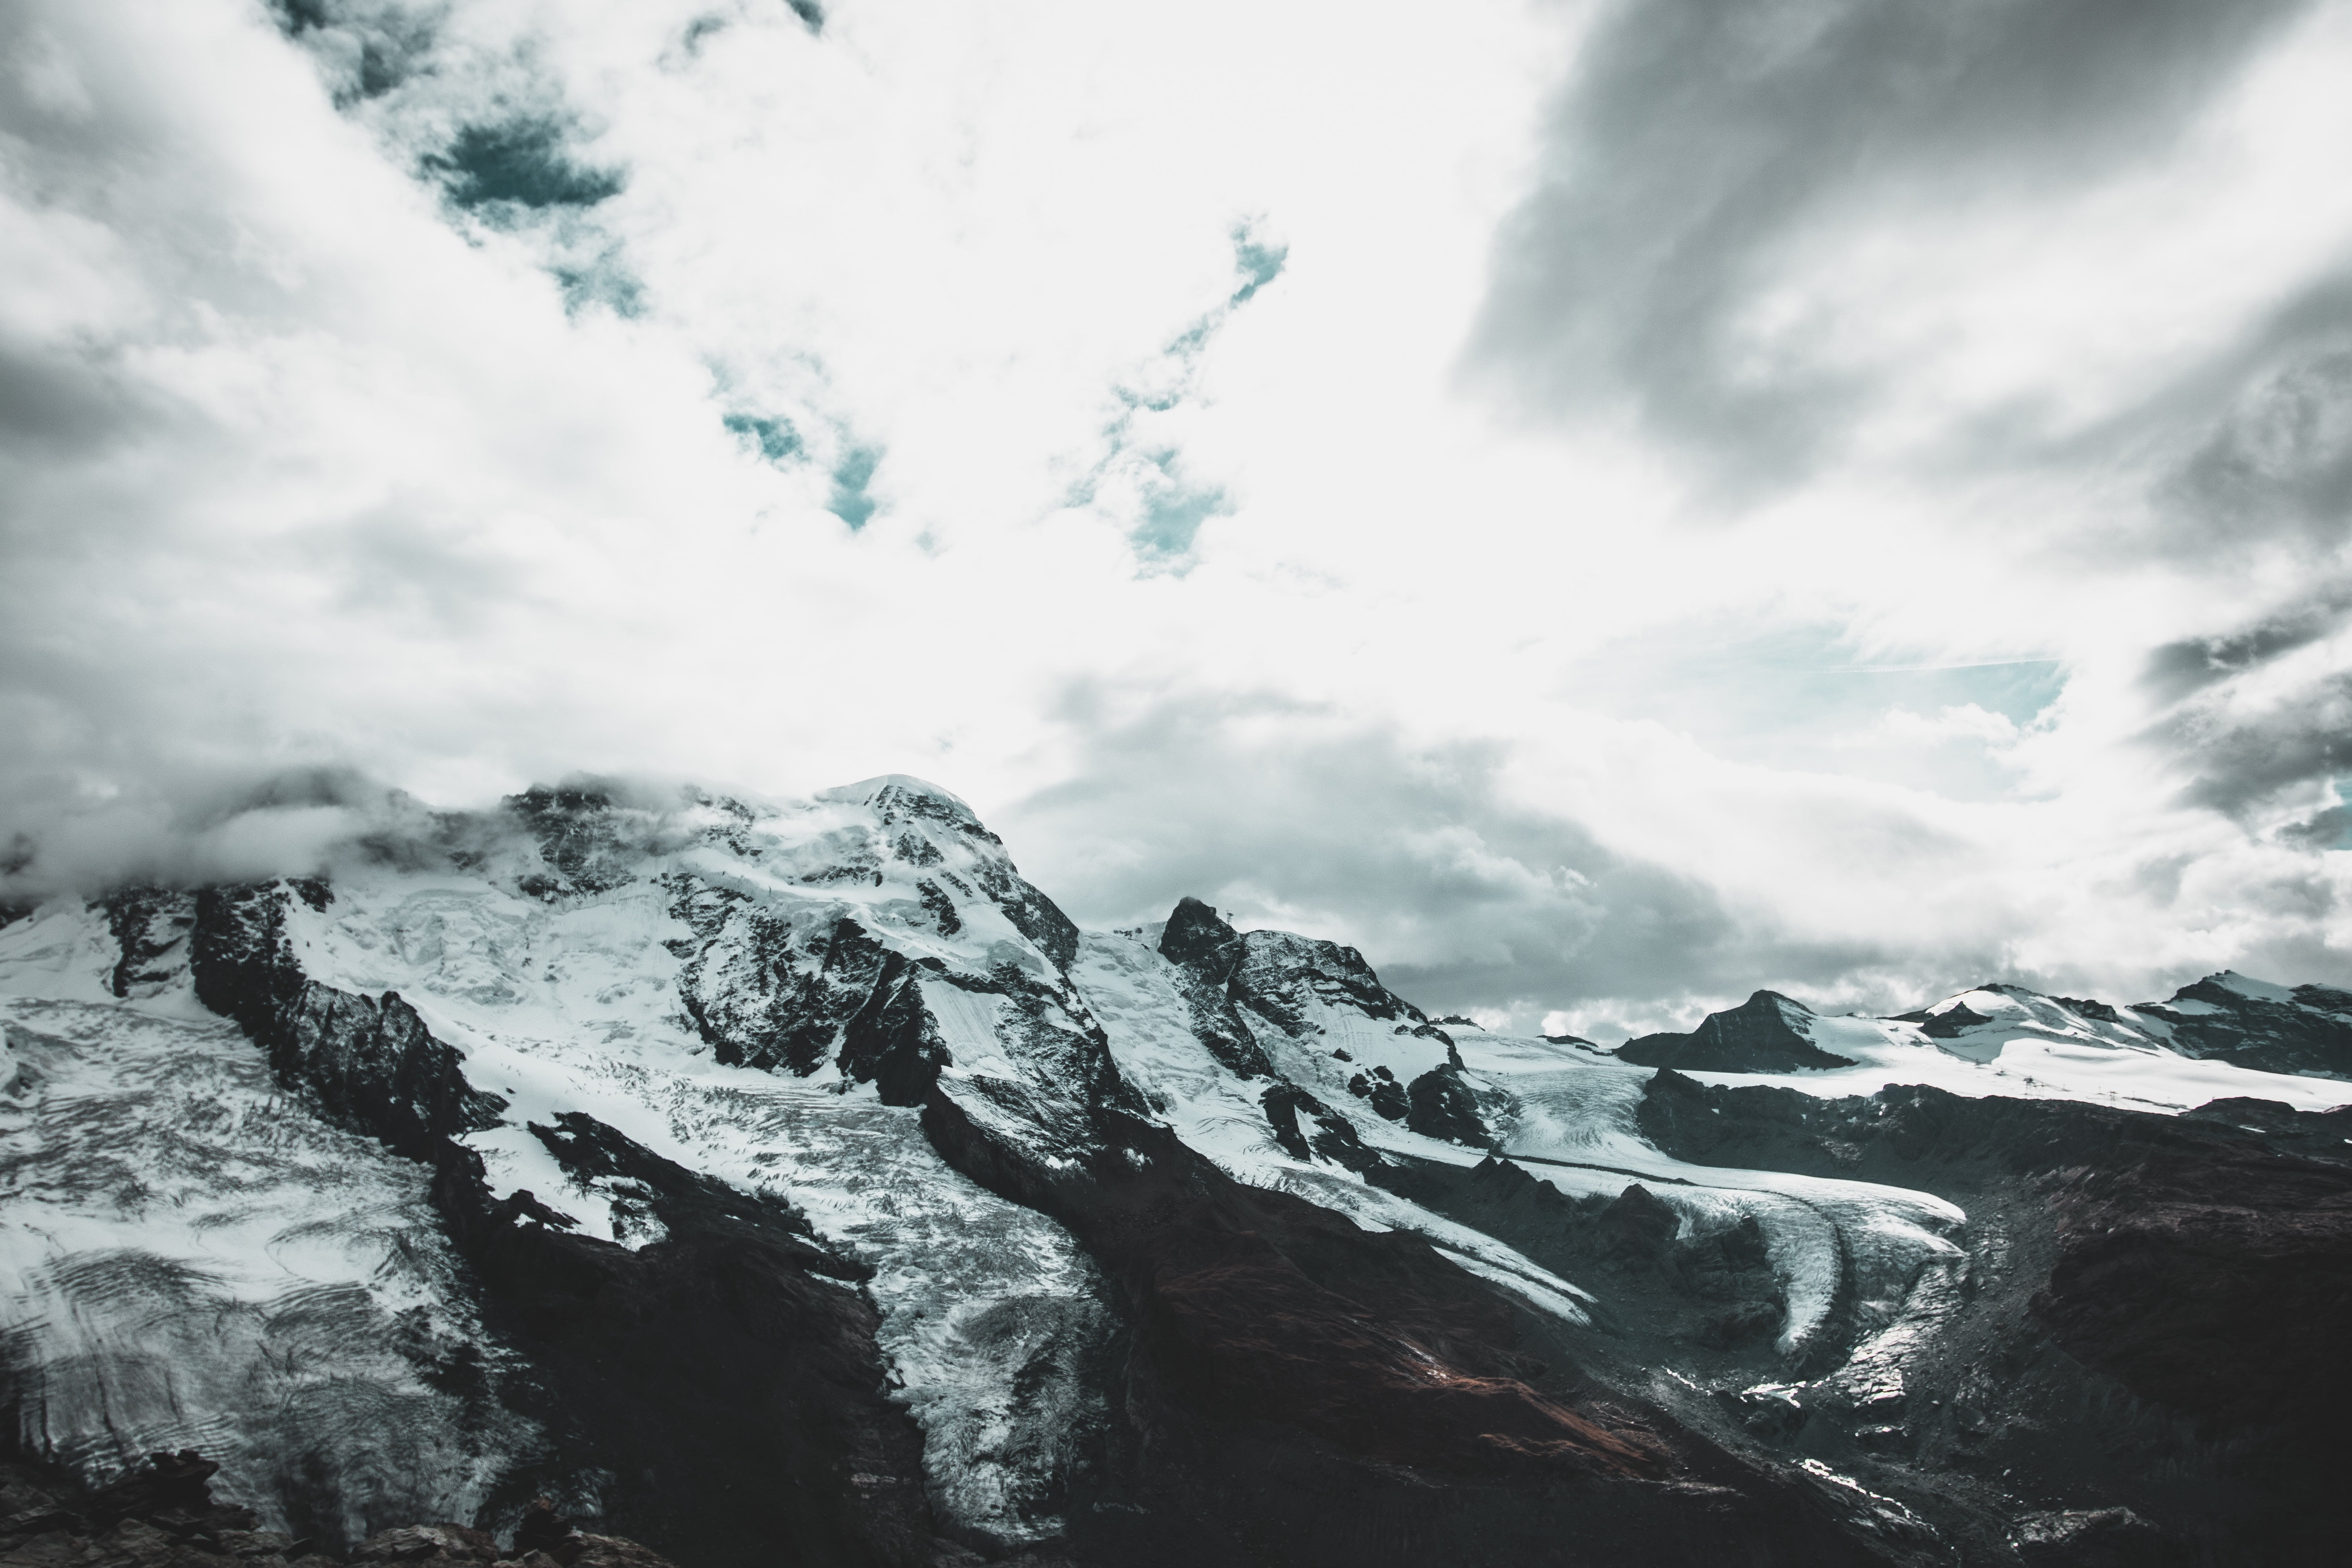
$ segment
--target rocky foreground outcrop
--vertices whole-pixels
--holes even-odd
[[[676,1568],[667,1559],[626,1538],[579,1532],[543,1498],[526,1508],[508,1548],[486,1531],[453,1522],[415,1524],[383,1531],[338,1556],[320,1550],[320,1542],[260,1530],[252,1510],[211,1499],[209,1483],[220,1467],[193,1450],[152,1455],[146,1466],[108,1486],[87,1491],[58,1468],[0,1461],[0,1568],[484,1568],[505,1561],[522,1568]]]

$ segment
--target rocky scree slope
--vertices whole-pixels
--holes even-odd
[[[2237,1561],[2291,1539],[2264,1517],[2320,1517],[2290,1454],[2338,1375],[2323,1357],[2313,1394],[2231,1401],[2180,1371],[2252,1331],[2244,1291],[2168,1318],[2150,1282],[2191,1253],[2213,1279],[2269,1247],[2324,1296],[2341,1247],[2326,1122],[2281,1100],[2220,1124],[2114,1109],[2121,1081],[2159,1102],[2212,1082],[2311,1101],[2314,1083],[2235,1066],[2213,1023],[2192,1044],[2028,993],[1972,993],[1916,1020],[1826,1020],[1770,992],[1679,1038],[1687,1072],[1769,1081],[1733,1091],[1592,1048],[1431,1022],[1346,947],[1229,925],[1190,899],[1156,931],[1080,933],[954,796],[888,777],[790,806],[538,789],[478,816],[408,813],[310,880],[59,901],[0,929],[9,1047],[0,1093],[11,1152],[0,1231],[16,1280],[0,1390],[18,1451],[96,1478],[176,1443],[221,1455],[224,1482],[268,1525],[340,1549],[419,1517],[507,1528],[541,1495],[684,1563],[1563,1563]],[[2040,1163],[1906,1155],[1916,1139],[1872,1131],[1906,1073],[2038,1148]],[[2232,1160],[2263,1162],[2304,1216],[2281,1235],[2199,1199]],[[2154,1132],[2182,1128],[2161,1224],[2134,1197]],[[2140,1486],[2116,1435],[2179,1484]],[[1967,1380],[1995,1350],[2041,1370]],[[2171,1254],[2089,1241],[2144,1230]],[[1773,1096],[1766,1117],[1709,1096]]]

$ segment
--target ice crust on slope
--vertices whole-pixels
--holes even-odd
[[[869,1286],[897,1391],[924,1428],[927,1478],[935,1505],[964,1528],[1013,1545],[1060,1528],[1045,1501],[1100,1406],[1082,1373],[1106,1327],[1097,1275],[1074,1239],[1054,1221],[987,1193],[940,1160],[911,1107],[890,1106],[829,1061],[806,1078],[719,1063],[680,1005],[676,982],[697,933],[671,911],[679,875],[716,883],[780,916],[823,924],[848,916],[899,950],[979,976],[1006,963],[1042,978],[1053,966],[997,907],[976,895],[954,900],[961,928],[950,936],[908,883],[956,868],[961,831],[921,817],[881,824],[863,802],[897,780],[883,780],[772,816],[708,813],[732,844],[696,843],[635,862],[632,879],[586,899],[534,900],[486,877],[419,877],[375,868],[339,875],[327,909],[291,908],[287,927],[308,974],[348,991],[398,990],[438,1037],[464,1049],[468,1080],[509,1100],[504,1125],[467,1139],[484,1154],[494,1191],[525,1188],[581,1222],[581,1233],[639,1247],[656,1237],[629,1215],[628,1194],[572,1182],[528,1127],[566,1110],[584,1112],[684,1167],[787,1199],[836,1250],[877,1268]],[[1004,1039],[1002,1000],[926,979],[922,990],[954,1058],[950,1076],[1025,1079],[1022,1046]]]
[[[1595,1298],[1490,1237],[1421,1208],[1325,1157],[1296,1158],[1276,1141],[1261,1098],[1274,1079],[1244,1076],[1205,1047],[1158,935],[1077,934],[1025,882],[961,801],[896,775],[783,806],[700,797],[651,806],[536,791],[504,826],[477,822],[429,853],[394,850],[338,868],[330,898],[289,900],[284,931],[309,978],[352,993],[400,992],[437,1037],[464,1051],[468,1081],[508,1100],[501,1125],[469,1135],[499,1194],[526,1187],[597,1237],[641,1248],[660,1232],[627,1183],[574,1181],[530,1127],[582,1111],[682,1166],[793,1203],[832,1247],[867,1264],[890,1374],[923,1429],[932,1503],[961,1529],[1013,1546],[1053,1534],[1057,1485],[1104,1415],[1095,1358],[1108,1329],[1096,1271],[1059,1225],[982,1190],[939,1159],[910,1106],[890,1103],[847,1062],[845,1021],[807,999],[856,1004],[886,953],[907,979],[951,1098],[1050,1164],[1076,1152],[1091,1097],[1132,1090],[1188,1142],[1241,1182],[1292,1192],[1375,1229],[1408,1229],[1539,1310],[1582,1324]],[[1899,1349],[1946,1310],[1958,1279],[1959,1210],[1927,1194],[1869,1184],[1683,1164],[1649,1145],[1633,1119],[1652,1072],[1590,1049],[1427,1024],[1349,951],[1281,932],[1244,938],[1242,1022],[1267,1063],[1377,1152],[1466,1168],[1487,1155],[1381,1117],[1349,1084],[1381,1067],[1406,1084],[1455,1058],[1500,1147],[1571,1196],[1612,1197],[1639,1179],[1699,1238],[1754,1215],[1790,1305],[1779,1348],[1801,1357],[1827,1340],[1841,1296],[1868,1330],[1829,1383],[1858,1406],[1900,1395]],[[139,1062],[211,1054],[242,1065],[241,1089],[387,1183],[380,1208],[433,1244],[381,1278],[364,1245],[302,1252],[299,1279],[378,1293],[377,1318],[343,1331],[376,1347],[410,1291],[446,1324],[466,1322],[463,1288],[414,1260],[445,1259],[413,1167],[320,1125],[276,1096],[257,1050],[168,984],[116,998],[119,949],[98,910],[61,909],[0,931],[0,987],[96,1039],[142,1028],[166,1031],[142,1046],[80,1056],[87,1098],[232,1170],[268,1121],[152,1099]],[[2183,1057],[2146,1028],[2001,986],[1952,998],[1986,1021],[1938,1035],[1904,1020],[1790,1019],[1851,1068],[1692,1077],[1846,1096],[1900,1083],[2172,1110],[2229,1094],[2332,1105],[2341,1088]],[[210,1261],[220,1237],[303,1235],[314,1193],[257,1183],[232,1227],[152,1233],[222,1300],[268,1321],[280,1283]],[[259,1352],[236,1350],[172,1389],[178,1432],[231,1432],[246,1419],[235,1377]],[[10,1307],[53,1376],[78,1364],[74,1305],[53,1292]],[[501,1459],[478,1433],[467,1466],[416,1472],[438,1500],[404,1517],[461,1514]],[[316,1437],[298,1421],[235,1437],[248,1475]],[[135,1348],[119,1335],[86,1353],[96,1376],[137,1379]],[[58,1047],[17,1035],[9,1059],[41,1064]],[[387,1351],[386,1385],[413,1394]]]
[[[194,1447],[223,1462],[222,1493],[256,1508],[267,1528],[361,1538],[394,1523],[478,1510],[499,1476],[536,1447],[535,1428],[467,1392],[504,1374],[425,1194],[427,1173],[370,1140],[327,1126],[280,1094],[259,1050],[233,1026],[205,1014],[182,986],[131,1003],[114,998],[102,978],[114,963],[104,921],[57,909],[0,932],[0,1335],[20,1397],[16,1442],[91,1473],[110,1473],[155,1450]]]

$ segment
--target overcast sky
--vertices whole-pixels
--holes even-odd
[[[1772,985],[1826,1009],[1907,1007],[1986,978],[2133,1002],[2226,964],[2276,980],[2352,979],[2352,5],[2242,0],[1814,0],[1129,5],[1064,0],[16,0],[0,16],[0,837],[17,896],[115,875],[226,875],[298,863],[341,819],[283,785],[270,811],[227,814],[260,780],[329,766],[454,807],[580,771],[794,795],[887,771],[921,774],[969,798],[1033,878],[1088,924],[1154,919],[1189,892],[1259,924],[1349,940],[1423,1005],[1612,1037]]]

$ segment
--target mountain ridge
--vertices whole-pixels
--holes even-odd
[[[1925,1453],[1940,1440],[1872,1388],[1983,1321],[1965,1281],[2016,1277],[1980,1217],[1909,1165],[1857,1182],[1850,1162],[1715,1163],[1658,1107],[1725,1092],[1876,1106],[1909,1071],[1950,1098],[2011,1090],[2032,1126],[2064,1106],[2231,1087],[2282,1111],[2234,1112],[2323,1194],[2337,1177],[2303,1121],[2325,1089],[2230,1061],[2229,1019],[2262,1051],[2321,1049],[2329,998],[2227,988],[2177,1052],[2165,1018],[1983,987],[1908,1020],[1824,1019],[1768,992],[1750,998],[1831,1067],[1750,1053],[1737,1092],[1565,1044],[1433,1023],[1349,948],[1283,932],[1239,932],[1188,898],[1150,941],[1078,931],[956,796],[888,774],[787,806],[687,793],[667,805],[565,786],[362,843],[331,876],[178,893],[132,889],[0,927],[12,1126],[36,1139],[70,1136],[44,1075],[85,1084],[150,1146],[244,1159],[257,1108],[219,1124],[109,1086],[200,1038],[229,1068],[228,1016],[260,1054],[229,1100],[381,1142],[333,1156],[448,1252],[416,1285],[371,1285],[357,1232],[304,1261],[310,1289],[369,1306],[338,1330],[391,1396],[462,1435],[471,1479],[403,1515],[500,1520],[541,1490],[694,1568],[734,1560],[782,1508],[810,1562],[934,1562],[1053,1552],[1080,1562],[1380,1562],[1479,1539],[1495,1560],[1721,1562],[1759,1542],[1775,1561],[1928,1562],[2010,1543],[2033,1510]],[[202,1426],[256,1504],[361,1539],[393,1477],[338,1417],[265,1428],[230,1405],[145,1408],[127,1334],[146,1288],[90,1283],[84,1259],[134,1258],[205,1278],[173,1313],[247,1300],[269,1322],[279,1240],[332,1224],[292,1194],[247,1212],[256,1262],[198,1264],[237,1197],[188,1167],[175,1210],[215,1226],[179,1234],[110,1200],[158,1152],[71,1193],[15,1184],[0,1199],[26,1280],[5,1390],[22,1442],[92,1471],[131,1458],[120,1446]],[[2038,1458],[2075,1514],[2129,1505],[2156,1540],[2277,1538],[2246,1511],[2163,1517],[2175,1500]],[[2043,1279],[2074,1256],[2004,1187],[2000,1224],[2042,1237]],[[2066,1388],[2105,1387],[2080,1335]],[[2257,1240],[2208,1220],[2207,1252]],[[2323,1202],[2307,1246],[2335,1257]]]

